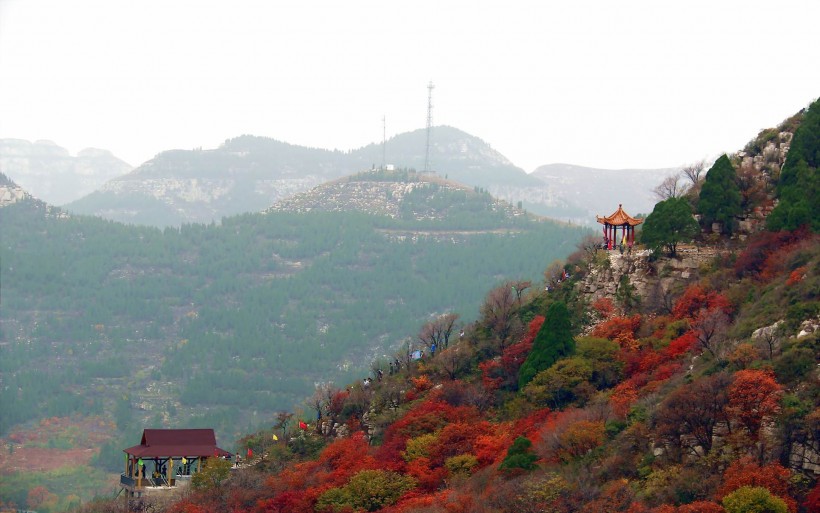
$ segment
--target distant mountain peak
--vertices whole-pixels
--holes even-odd
[[[33,195],[53,205],[63,205],[92,192],[111,179],[129,172],[132,166],[116,157],[109,151],[102,149],[86,148],[73,157],[69,151],[48,140],[40,140],[33,142],[20,139],[0,139],[0,168]]]

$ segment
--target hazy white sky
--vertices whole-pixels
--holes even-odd
[[[382,141],[382,116],[386,116],[387,137],[426,126],[427,83],[433,80],[433,123],[451,125],[481,138],[528,172],[543,164],[558,162],[608,168],[672,166],[739,149],[761,129],[776,125],[820,95],[820,46],[816,35],[820,1],[690,0],[685,2],[593,0],[548,1],[348,0],[0,0],[0,138],[50,139],[74,153],[86,147],[106,148],[135,166],[168,149],[212,148],[241,133],[265,136],[305,146],[347,150]]]

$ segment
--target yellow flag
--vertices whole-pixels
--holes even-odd
[[[272,438],[274,441],[278,441],[278,438],[276,434],[274,434],[273,433]]]
[[[184,456],[181,461],[183,465],[187,464],[187,460]]]

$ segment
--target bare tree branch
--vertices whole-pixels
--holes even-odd
[[[691,182],[692,186],[696,186],[699,184],[700,178],[706,168],[706,163],[704,159],[699,161],[685,165],[681,170],[681,175],[686,178]]]
[[[660,202],[671,198],[676,198],[682,195],[684,191],[682,186],[679,183],[680,175],[678,174],[668,176],[657,186],[653,189],[653,193]]]

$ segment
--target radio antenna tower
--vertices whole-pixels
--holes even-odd
[[[432,125],[432,90],[435,88],[431,80],[427,85],[428,91],[428,106],[427,113],[426,136],[426,147],[424,171],[426,173],[430,172],[429,165],[430,143],[430,137]]]
[[[386,116],[383,115],[383,131],[382,164],[381,168],[386,170]]]

